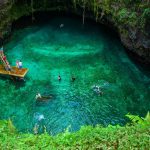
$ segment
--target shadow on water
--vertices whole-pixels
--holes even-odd
[[[142,74],[144,74],[148,77],[150,78],[150,64],[146,64],[142,62],[141,61],[142,58],[138,58],[140,57],[131,52],[127,50],[126,51],[129,57],[133,64],[134,63],[138,69],[142,72],[144,73]]]
[[[7,81],[9,84],[10,85],[16,86],[14,87],[17,89],[24,87],[26,84],[26,78],[25,80],[21,80],[12,78],[9,76],[0,76],[0,79],[4,81]]]

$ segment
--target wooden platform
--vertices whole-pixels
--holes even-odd
[[[21,78],[25,78],[24,77],[28,71],[28,69],[26,68],[19,69],[16,67],[12,67],[12,71],[6,71],[4,67],[2,66],[4,65],[0,65],[0,74],[5,75],[17,77]]]

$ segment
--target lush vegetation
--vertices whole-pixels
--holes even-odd
[[[148,0],[65,0],[57,1],[51,0],[53,1],[45,0],[40,1],[36,0],[8,0],[5,7],[1,10],[0,11],[0,17],[3,21],[0,22],[0,30],[2,30],[8,23],[13,21],[21,17],[22,16],[32,14],[32,18],[34,19],[33,13],[37,11],[50,11],[55,10],[60,11],[60,10],[64,11],[71,8],[74,8],[74,12],[80,10],[82,12],[83,9],[83,21],[84,23],[84,18],[86,15],[87,11],[91,12],[95,17],[96,21],[101,19],[106,18],[123,33],[125,33],[124,30],[128,27],[137,29],[137,28],[143,31],[145,27],[148,23],[150,19],[150,1]]]
[[[125,26],[126,25],[133,27],[138,27],[143,28],[148,20],[150,19],[150,1],[148,0],[108,0],[73,0],[73,3],[76,10],[77,6],[81,6],[85,5],[86,8],[87,6],[87,10],[91,10],[91,7],[96,18],[96,20],[101,19],[102,19],[103,16],[110,16],[113,22],[116,26],[121,25]]]
[[[30,150],[34,149],[35,150],[42,149],[46,150],[57,149],[72,149],[70,150],[77,149],[91,149],[89,150],[96,149],[119,149],[126,150],[133,149],[131,150],[137,149],[148,150],[150,147],[150,114],[148,113],[146,117],[142,118],[138,116],[129,115],[128,113],[127,117],[131,120],[131,123],[123,127],[119,126],[120,125],[112,126],[110,125],[106,128],[99,125],[95,127],[89,126],[85,126],[81,128],[78,132],[73,133],[69,133],[67,129],[64,133],[59,134],[55,136],[51,136],[47,133],[45,128],[45,133],[37,135],[32,134],[28,133],[26,134],[20,133],[18,133],[10,120],[8,121],[0,121],[0,148],[3,150]]]
[[[21,16],[26,14],[27,15],[31,13],[32,11],[47,10],[53,10],[54,8],[57,10],[61,9],[65,11],[66,7],[70,7],[71,5],[76,9],[80,7],[84,8],[84,5],[86,10],[92,10],[94,15],[95,15],[96,19],[101,18],[105,15],[110,15],[115,23],[119,24],[130,25],[135,27],[136,26],[144,25],[146,21],[146,20],[150,19],[150,1],[148,0],[98,0],[72,0],[56,1],[58,2],[53,1],[49,2],[49,0],[38,1],[36,0],[9,0],[10,13],[11,14],[9,14],[12,19],[17,19]]]
[[[69,133],[67,129],[66,132],[59,134],[55,136],[51,136],[47,133],[45,128],[45,133],[36,135],[28,133],[18,133],[11,121],[0,121],[0,149],[5,150],[15,150],[30,149],[28,150],[37,149],[91,149],[122,149],[126,150],[131,149],[142,149],[148,150],[150,147],[150,117],[149,112],[145,118],[141,118],[137,116],[127,115],[132,122],[123,127],[119,126],[120,125],[112,126],[110,125],[106,128],[99,125],[95,127],[90,126],[86,126],[82,127],[79,131],[74,133]],[[83,11],[83,16],[85,16],[86,12],[89,11],[93,13],[96,20],[100,20],[104,18],[104,17],[113,22],[115,26],[117,26],[120,31],[126,33],[125,30],[128,27],[143,30],[145,26],[150,19],[150,0],[70,0],[66,0],[62,3],[59,1],[53,1],[45,0],[41,1],[35,0],[9,0],[5,8],[1,8],[0,13],[0,20],[2,20],[0,23],[0,31],[8,25],[11,21],[15,20],[24,15],[28,15],[38,10],[64,10],[68,7],[72,6],[76,12],[78,7],[85,11]],[[59,6],[57,3],[59,2]]]

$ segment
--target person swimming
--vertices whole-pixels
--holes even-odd
[[[38,116],[38,121],[40,121],[44,119],[45,119],[45,118],[43,114],[42,114]]]
[[[36,94],[36,99],[41,98],[42,98],[41,94],[39,93]]]
[[[58,27],[63,28],[64,26],[64,24],[60,24],[60,26]]]
[[[94,92],[100,95],[104,94],[103,93],[101,87],[102,86],[94,85],[92,88]]]
[[[77,79],[73,76],[71,78],[72,83],[73,82]]]
[[[61,77],[62,76],[58,75],[58,80],[61,81]]]
[[[101,95],[103,94],[102,89],[101,91],[100,86],[98,86],[97,89],[97,93]]]

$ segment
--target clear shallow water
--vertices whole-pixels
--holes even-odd
[[[112,124],[125,124],[126,122],[124,115],[129,112],[133,114],[145,115],[148,110],[150,110],[150,76],[140,71],[137,67],[128,57],[124,49],[119,40],[103,27],[87,22],[84,28],[81,24],[81,20],[66,18],[53,18],[47,24],[34,26],[15,31],[10,42],[5,47],[5,53],[12,65],[15,65],[16,60],[21,59],[23,62],[24,67],[29,68],[25,83],[16,83],[2,77],[0,79],[1,90],[0,91],[0,107],[1,105],[0,114],[1,114],[0,119],[4,119],[11,118],[20,132],[33,131],[33,127],[37,124],[39,125],[39,131],[42,132],[44,125],[49,133],[54,134],[64,131],[68,126],[70,131],[78,130],[82,125],[92,125],[101,124],[105,125]],[[51,94],[54,95],[52,99],[43,103],[35,101],[35,96],[38,90],[43,95]],[[103,95],[101,96],[94,92],[92,88],[93,85],[98,85],[102,87]],[[70,79],[73,74],[76,78],[75,82],[71,82]],[[62,80],[61,83],[56,79],[60,73]],[[64,22],[64,27],[60,29],[59,25]]]

